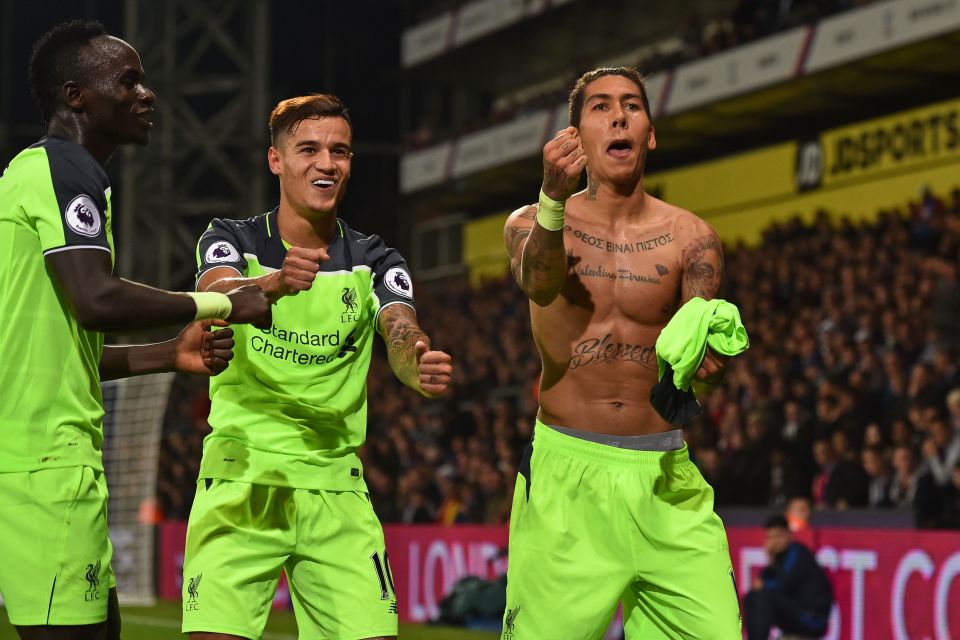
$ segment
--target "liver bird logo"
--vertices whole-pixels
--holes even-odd
[[[346,311],[351,312],[356,311],[357,305],[356,301],[357,297],[355,288],[349,287],[344,287],[341,299],[346,308]]]
[[[521,609],[520,604],[518,606],[512,609],[508,610],[505,620],[505,635],[511,639],[515,631],[514,627],[516,619]]]
[[[202,572],[196,576],[190,579],[187,590],[189,596],[188,603],[195,603],[197,599],[198,595],[198,589],[202,576]]]
[[[87,565],[85,577],[89,585],[88,592],[98,591],[100,580],[99,575],[102,564],[100,559],[98,559],[95,564],[93,563]]]

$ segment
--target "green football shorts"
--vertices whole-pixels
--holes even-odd
[[[510,526],[507,595],[502,640],[591,640],[601,638],[619,604],[623,603],[626,640],[741,640],[739,604],[723,522],[713,511],[713,492],[689,458],[681,437],[676,433],[677,451],[635,450],[593,442],[561,433],[537,420],[532,441],[522,460],[514,495]]]
[[[183,587],[183,632],[218,632],[254,639],[261,638],[282,568],[287,572],[300,638],[355,640],[379,636],[396,636],[398,631],[396,595],[386,553],[383,532],[366,493],[278,487],[219,479],[200,479],[190,516],[186,540]]]
[[[115,587],[115,579],[111,568],[112,550],[107,528],[107,488],[103,472],[82,465],[25,472],[0,473],[0,544],[5,549],[0,566],[0,591],[5,601],[10,623],[19,626],[54,625],[86,625],[104,622],[107,617],[109,589]]]

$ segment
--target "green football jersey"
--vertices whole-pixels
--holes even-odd
[[[101,165],[81,146],[61,138],[47,137],[16,155],[0,179],[0,374],[0,472],[30,471],[43,468],[82,465],[102,469],[101,454],[103,409],[98,368],[103,344],[103,334],[81,328],[65,295],[48,270],[43,256],[62,251],[84,249],[106,250],[113,257],[109,179]]]
[[[328,248],[330,260],[323,262],[311,289],[279,300],[273,307],[273,326],[265,330],[248,325],[234,325],[235,339],[234,357],[225,371],[210,380],[212,433],[205,439],[200,476],[295,488],[366,491],[358,450],[366,438],[366,381],[379,312],[391,303],[413,306],[412,283],[403,257],[377,237],[358,233],[338,219],[337,234]],[[257,277],[280,269],[287,251],[278,231],[276,210],[246,221],[215,219],[199,241],[197,256],[200,276],[213,267],[232,267],[243,277]]]

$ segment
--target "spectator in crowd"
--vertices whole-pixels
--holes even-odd
[[[866,447],[862,453],[862,465],[868,477],[868,506],[872,508],[884,508],[892,506],[891,495],[891,488],[893,480],[889,470],[889,466],[880,447],[873,445]]]
[[[744,599],[744,624],[748,640],[767,640],[772,627],[777,626],[784,634],[798,634],[805,637],[820,638],[826,631],[833,600],[832,584],[810,550],[802,544],[794,540],[786,519],[779,515],[773,515],[765,523],[765,548],[770,562],[753,581],[751,590]]]
[[[890,500],[896,507],[913,509],[915,525],[922,528],[932,527],[936,519],[937,507],[936,489],[931,475],[918,468],[914,452],[911,447],[901,445],[896,447],[893,452],[892,462],[895,473],[890,495]]]
[[[819,471],[815,477],[812,489],[816,507],[821,508],[829,508],[845,509],[851,506],[861,506],[867,503],[867,481],[863,469],[857,464],[848,459],[838,457],[838,452],[830,439],[822,438],[814,442],[814,455]],[[840,452],[846,454],[846,447]],[[841,436],[837,441],[845,441]],[[844,433],[839,431],[835,435]]]
[[[937,417],[930,423],[930,432],[923,444],[922,450],[925,470],[929,472],[938,486],[944,487],[950,484],[952,472],[954,468],[960,460],[960,432],[952,430],[945,418]]]
[[[955,529],[960,529],[960,462],[952,470],[950,485],[945,489],[941,506],[941,510],[939,524],[940,528]]]

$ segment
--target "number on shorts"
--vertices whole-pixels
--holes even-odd
[[[380,583],[381,591],[381,599],[386,600],[390,599],[390,593],[396,594],[395,588],[389,564],[388,554],[384,551],[384,559],[382,564],[381,562],[379,552],[375,552],[370,556],[373,563]]]

